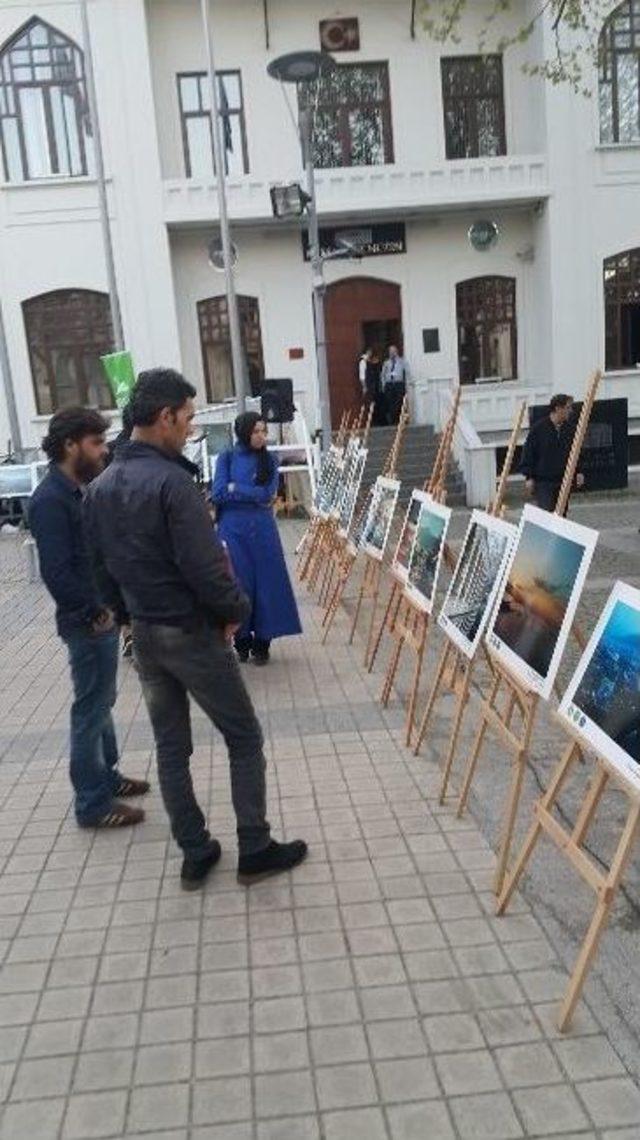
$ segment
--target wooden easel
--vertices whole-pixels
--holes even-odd
[[[415,725],[415,712],[429,630],[431,622],[431,614],[417,604],[409,594],[400,586],[399,601],[393,601],[394,587],[398,582],[394,577],[386,612],[380,629],[384,629],[388,622],[389,634],[395,643],[390,656],[381,694],[381,701],[384,707],[388,705],[404,647],[408,648],[415,655],[413,676],[408,703],[405,739],[406,745],[410,746]],[[443,502],[446,497],[446,477],[460,399],[460,389],[458,386],[452,412],[444,432],[439,457],[426,488],[437,502]]]
[[[447,637],[438,665],[433,686],[430,693],[414,747],[414,754],[418,755],[426,734],[438,697],[449,693],[454,695],[456,702],[452,728],[447,753],[444,761],[439,798],[440,805],[445,802],[461,729],[472,691],[472,681],[477,655],[470,659]],[[515,419],[501,473],[497,483],[494,497],[488,508],[488,513],[499,518],[503,513],[503,504],[507,485],[520,435],[527,404],[525,399],[521,404]]]
[[[534,724],[540,701],[539,695],[524,686],[495,655],[491,654],[494,677],[489,695],[480,700],[480,721],[465,770],[457,811],[459,817],[464,811],[475,773],[479,756],[488,727],[493,729],[512,754],[512,771],[511,784],[504,811],[494,884],[496,895],[501,892],[505,878]],[[594,401],[602,374],[597,370],[591,377],[576,430],[563,481],[554,513],[562,516],[566,510]],[[515,710],[520,714],[520,732],[515,732],[511,726]],[[505,702],[501,711],[498,706],[499,696],[504,696]]]
[[[336,517],[324,551],[321,560],[325,565],[323,580],[319,596],[319,604],[325,608],[334,586],[336,575],[339,571],[347,541],[347,535],[340,530],[340,518]],[[350,442],[357,440],[360,448],[365,448],[368,442],[373,416],[373,402],[367,407],[362,406],[359,418],[351,432]]]
[[[432,471],[423,484],[422,491],[435,495],[438,488],[445,483],[460,398],[460,389],[458,385],[451,415],[441,435]],[[383,617],[372,645],[367,664],[368,672],[372,672],[385,630],[391,635],[403,595],[404,583],[396,574],[392,563],[390,571],[390,589]]]
[[[326,552],[332,548],[335,533],[337,529],[336,520],[333,515],[316,514],[308,530],[308,539],[301,544],[302,549],[306,548],[306,557],[302,560],[299,570],[299,581],[306,581],[309,589],[313,590],[324,562]],[[359,435],[366,409],[362,408],[358,417],[354,412],[352,420],[350,411],[344,412],[334,446],[344,454],[349,440],[353,434]]]
[[[534,806],[534,819],[512,870],[506,875],[497,904],[497,914],[502,915],[506,909],[540,837],[544,834],[550,838],[596,895],[597,903],[570,980],[559,1014],[558,1027],[562,1033],[569,1028],[589,970],[597,952],[600,939],[606,925],[619,887],[633,850],[640,823],[640,793],[622,780],[603,758],[596,756],[594,773],[572,829],[566,827],[552,814],[561,790],[575,762],[582,757],[582,744],[579,737],[570,733],[572,738],[555,769],[549,788]],[[583,844],[610,779],[627,793],[629,804],[627,817],[609,868],[604,873],[584,849]]]
[[[357,559],[358,550],[349,535],[344,543],[341,553],[341,560],[337,567],[335,585],[329,599],[322,623],[324,628],[322,644],[325,644]],[[409,420],[408,401],[405,395],[393,442],[381,472],[381,477],[394,478],[405,432]],[[366,555],[367,560],[376,563],[377,570],[373,569],[368,573],[366,567],[359,593],[349,639],[349,645],[353,640],[363,599],[375,595],[376,601],[379,588],[381,562]],[[361,504],[354,528],[357,532],[369,508],[372,498],[372,486]]]

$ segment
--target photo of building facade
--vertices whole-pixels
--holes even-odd
[[[302,179],[295,88],[286,92],[266,73],[269,60],[288,51],[321,47],[321,21],[344,22],[334,73],[316,92],[313,150],[323,251],[356,253],[325,262],[328,365],[333,422],[361,399],[356,361],[364,348],[399,344],[410,368],[409,399],[413,423],[440,423],[451,382],[459,376],[463,385],[462,413],[489,456],[503,443],[520,399],[542,404],[557,387],[580,396],[590,371],[600,363],[607,367],[601,395],[628,397],[632,433],[639,428],[640,280],[638,71],[624,66],[628,53],[640,49],[637,0],[614,5],[602,30],[603,66],[586,64],[592,99],[529,77],[522,70],[553,52],[553,28],[542,19],[528,43],[479,55],[478,35],[491,4],[479,0],[466,8],[460,43],[432,43],[404,0],[355,4],[337,14],[310,0],[222,0],[213,6],[230,218],[237,255],[236,279],[249,381],[256,392],[263,377],[289,376],[312,431],[317,425],[316,369],[310,269],[300,223],[275,220],[269,196],[272,184]],[[224,277],[210,265],[207,247],[218,231],[205,51],[198,0],[91,0],[89,14],[115,264],[125,340],[138,369],[161,363],[180,367],[197,385],[201,406],[234,395]],[[51,411],[70,401],[112,404],[97,358],[114,344],[99,213],[79,3],[45,0],[32,5],[16,0],[0,7],[0,291],[9,365],[23,445],[35,448]],[[539,7],[524,0],[500,18],[515,29]],[[12,434],[5,398],[0,397],[0,450]]]

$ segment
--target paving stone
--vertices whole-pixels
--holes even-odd
[[[290,1072],[263,1074],[255,1077],[256,1114],[258,1118],[278,1117],[293,1110],[301,1114],[315,1109],[315,1098],[312,1079],[309,1072]]]
[[[388,1114],[392,1140],[450,1140],[454,1140],[454,1131],[445,1102],[433,1100],[423,1104],[413,1104],[389,1107]]]
[[[62,1136],[64,1140],[93,1140],[102,1137],[110,1137],[119,1134],[123,1131],[127,1101],[127,1093],[123,1091],[78,1094],[71,1097],[68,1102]]]
[[[625,1071],[622,1063],[606,1038],[601,1035],[592,1037],[571,1039],[557,1042],[554,1047],[557,1055],[572,1082],[604,1077],[622,1075]]]
[[[319,1028],[310,1030],[311,1052],[316,1065],[334,1065],[338,1063],[360,1061],[368,1059],[367,1042],[363,1027],[359,1025]]]
[[[365,1109],[356,1109],[344,1112],[326,1113],[323,1117],[324,1135],[327,1140],[369,1140],[386,1140],[387,1135],[382,1112],[375,1107]]]
[[[509,1089],[528,1086],[556,1084],[563,1081],[563,1075],[548,1045],[541,1043],[515,1045],[498,1049],[495,1054],[505,1084]]]
[[[174,1083],[190,1079],[192,1066],[192,1046],[190,1040],[171,1044],[142,1046],[137,1052],[134,1076],[134,1083],[138,1085]]]
[[[454,1098],[450,1101],[449,1106],[459,1133],[461,1140],[514,1140],[525,1135],[508,1097],[502,1093],[491,1093],[483,1095]]]
[[[320,1110],[325,1111],[332,1109],[352,1107],[377,1103],[378,1097],[373,1070],[369,1064],[348,1064],[338,1067],[319,1068],[316,1073],[316,1081]]]
[[[496,1065],[488,1051],[472,1051],[458,1054],[444,1054],[437,1056],[435,1062],[438,1074],[446,1096],[452,1096],[486,1092],[503,1088]]]
[[[61,1099],[46,1099],[7,1105],[2,1116],[0,1127],[0,1140],[23,1140],[27,1137],[36,1137],[40,1140],[58,1140],[60,1126],[65,1108],[65,1101]]]
[[[381,1061],[376,1064],[376,1070],[380,1086],[382,1099],[386,1103],[405,1103],[415,1100],[422,1100],[439,1096],[439,1088],[432,1061],[424,1057],[400,1059]]]
[[[514,1101],[527,1129],[531,1135],[547,1136],[578,1129],[589,1126],[589,1121],[572,1089],[565,1086],[554,1086],[519,1090],[513,1093]]]
[[[640,1125],[640,1089],[630,1078],[614,1078],[581,1083],[576,1086],[580,1096],[585,1105],[594,1124],[599,1128],[612,1128],[616,1126]]]

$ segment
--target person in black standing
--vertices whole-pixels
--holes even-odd
[[[221,856],[220,843],[211,836],[194,792],[189,760],[193,749],[188,698],[195,700],[224,737],[230,761],[232,799],[237,822],[239,880],[246,883],[292,868],[306,856],[307,846],[302,839],[283,844],[272,840],[266,814],[266,788],[263,737],[232,646],[233,636],[249,616],[250,603],[229,572],[227,559],[215,532],[204,501],[181,457],[193,423],[195,389],[176,371],[158,368],[141,373],[131,395],[132,438],[117,449],[111,466],[90,486],[85,506],[89,540],[121,594],[132,624],[134,663],[138,671],[155,739],[160,788],[174,837],[184,855],[180,879],[185,890],[199,887]]]
[[[550,401],[548,415],[535,422],[530,429],[523,450],[520,470],[525,476],[527,493],[534,497],[537,506],[553,513],[557,502],[573,441],[575,430],[573,407],[573,397],[565,394],[557,394]],[[584,487],[584,475],[576,473],[576,487]]]
[[[55,602],[57,631],[67,648],[73,687],[71,712],[70,777],[74,792],[76,820],[81,827],[116,828],[137,824],[145,818],[142,809],[122,803],[121,799],[149,792],[148,782],[126,777],[118,770],[119,752],[111,710],[115,702],[118,655],[118,623],[125,616],[113,602],[107,575],[101,576],[88,551],[81,507],[88,483],[103,470],[107,452],[105,434],[109,424],[97,411],[80,407],[68,407],[54,413],[42,446],[50,461],[49,471],[30,498],[29,525],[37,546],[42,579]]]

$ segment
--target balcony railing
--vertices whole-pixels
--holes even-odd
[[[449,162],[425,168],[408,168],[394,165],[320,170],[316,175],[319,214],[328,217],[361,213],[369,215],[375,210],[402,212],[533,201],[548,197],[547,163],[544,156],[535,155]],[[202,183],[184,178],[164,181],[164,216],[167,224],[174,225],[210,222],[218,216],[215,183]],[[250,175],[226,182],[230,217],[240,222],[263,221],[271,217],[269,182]]]

